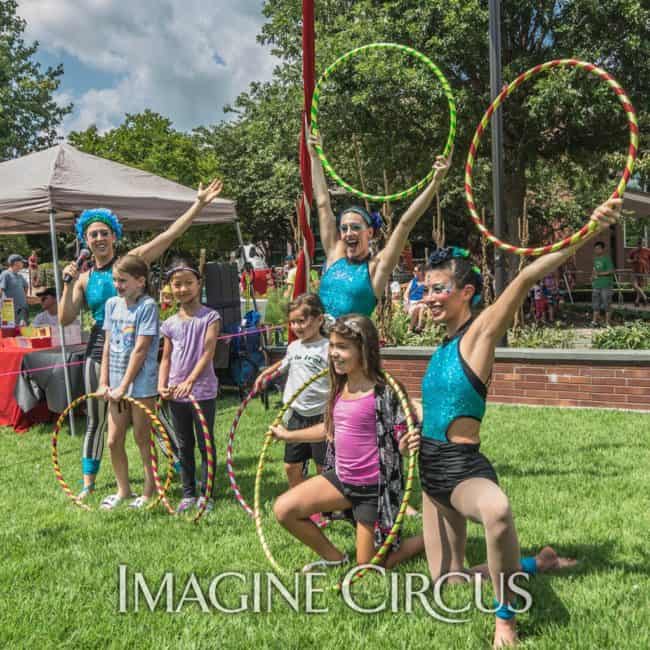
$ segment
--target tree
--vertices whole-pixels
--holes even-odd
[[[27,46],[22,37],[26,25],[25,21],[16,15],[17,2],[13,0],[3,0],[0,4],[0,160],[9,159],[57,144],[57,129],[65,115],[71,111],[73,105],[59,106],[53,98],[54,92],[58,89],[63,71],[62,65],[42,71],[40,64],[32,60],[38,49],[37,41]]]
[[[627,123],[611,90],[587,74],[560,70],[534,78],[504,105],[505,138],[507,237],[513,240],[524,197],[530,191],[538,199],[529,201],[533,242],[550,215],[562,214],[573,226],[612,191],[627,148]],[[451,243],[465,242],[472,230],[464,203],[463,180],[465,158],[474,129],[489,104],[488,4],[481,0],[434,0],[423,4],[405,0],[320,0],[316,3],[317,67],[319,72],[350,48],[371,42],[388,41],[407,44],[429,55],[444,72],[453,87],[458,107],[458,129],[454,166],[441,197]],[[364,174],[377,192],[383,183],[384,170],[393,190],[409,185],[419,178],[441,148],[447,126],[446,109],[435,81],[423,67],[412,70],[386,53],[341,68],[329,81],[321,105],[325,148],[337,170],[357,186],[352,136],[360,141]],[[647,106],[650,93],[650,68],[639,63],[650,57],[650,10],[642,0],[613,0],[605,4],[586,0],[558,0],[547,2],[504,0],[502,4],[503,78],[508,82],[530,67],[554,58],[576,57],[601,65],[616,77],[640,111]],[[297,139],[300,96],[291,89],[300,88],[300,4],[290,0],[275,0],[264,3],[266,21],[259,39],[283,60],[270,84],[244,96],[241,117],[228,127],[234,141],[243,134],[249,145],[230,163],[235,169],[239,155],[240,183],[251,187],[258,183],[267,152],[282,150],[287,157]],[[484,136],[475,170],[476,199],[491,214],[490,134]],[[647,135],[642,135],[638,170],[643,174],[650,172]],[[285,200],[285,188],[277,183],[263,199],[268,203]],[[640,134],[647,133],[650,121],[645,111],[640,113]],[[291,105],[268,101],[276,93]],[[430,230],[423,218],[421,232]],[[300,189],[297,183],[291,197]]]
[[[207,183],[220,172],[218,161],[213,151],[203,147],[198,137],[174,130],[171,120],[148,109],[138,114],[126,114],[124,122],[119,126],[101,135],[94,124],[82,132],[72,132],[67,136],[70,143],[85,152],[147,171],[190,187],[197,187],[200,182]],[[206,226],[195,226],[174,245],[174,251],[184,251],[196,256],[201,248],[206,248],[212,257],[224,252],[235,245],[235,236],[231,229],[213,228]],[[149,233],[128,234],[129,245],[135,245],[149,237]],[[233,187],[226,187],[227,194],[233,196]]]

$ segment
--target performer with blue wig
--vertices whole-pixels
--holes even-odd
[[[432,180],[401,217],[384,248],[373,258],[370,254],[370,240],[380,230],[382,223],[380,213],[370,213],[362,207],[355,206],[344,209],[337,219],[334,218],[325,176],[321,161],[313,146],[318,142],[318,136],[310,136],[310,146],[313,186],[319,217],[319,230],[327,261],[327,268],[321,280],[319,294],[328,315],[335,318],[354,313],[370,316],[384,292],[392,273],[407,242],[410,232],[431,203],[449,169],[450,159],[439,156],[435,164],[436,172]]]
[[[70,277],[70,281],[65,283],[59,305],[59,320],[64,325],[71,323],[79,314],[84,304],[91,310],[94,322],[86,350],[86,361],[84,367],[84,385],[86,394],[94,392],[99,385],[100,369],[104,340],[103,322],[106,301],[116,295],[112,274],[112,269],[116,256],[116,244],[122,236],[123,229],[118,217],[107,208],[84,210],[75,223],[76,235],[81,245],[88,248],[92,256],[92,269],[82,273],[74,261],[63,269],[64,278]],[[205,189],[200,185],[193,205],[166,230],[148,242],[128,252],[141,257],[148,264],[162,255],[190,226],[201,210],[221,193],[223,183],[216,178]],[[82,466],[85,483],[78,498],[83,499],[94,490],[95,478],[100,466],[104,444],[104,431],[106,424],[106,406],[103,400],[88,400],[87,424],[83,446]]]

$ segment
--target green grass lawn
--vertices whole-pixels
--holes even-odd
[[[133,611],[133,580],[129,580],[129,612],[119,613],[118,565],[128,565],[129,575],[143,573],[155,594],[165,571],[175,572],[176,605],[193,572],[207,597],[209,584],[216,575],[229,571],[245,574],[246,586],[235,579],[223,581],[217,592],[222,603],[235,607],[242,593],[251,593],[252,573],[270,571],[251,521],[232,497],[224,467],[226,435],[237,405],[232,398],[221,401],[217,425],[218,466],[216,510],[196,525],[172,518],[161,508],[153,512],[84,512],[72,506],[56,483],[50,460],[50,428],[41,426],[21,435],[2,429],[2,493],[0,646],[14,648],[217,648],[425,648],[487,648],[492,637],[492,617],[473,610],[464,624],[444,624],[430,617],[417,600],[410,615],[400,601],[397,611],[370,615],[352,612],[330,588],[334,577],[319,582],[326,590],[315,598],[314,607],[329,609],[323,614],[296,613],[277,597],[268,613],[264,596],[261,613],[224,614],[210,606],[205,614],[198,603],[186,601],[178,614],[165,611],[164,601],[151,613],[141,601],[140,612]],[[529,553],[548,543],[580,560],[578,567],[563,576],[537,576],[529,587],[535,603],[531,611],[518,618],[525,648],[649,648],[650,585],[649,520],[650,427],[647,414],[490,406],[483,428],[483,450],[492,461],[512,502],[523,553]],[[314,557],[285,533],[269,516],[271,499],[285,489],[280,445],[275,445],[264,482],[266,536],[280,564],[295,569]],[[251,503],[261,435],[272,416],[256,401],[242,418],[235,457],[240,487]],[[61,465],[70,486],[78,490],[81,439],[64,435],[60,443]],[[359,602],[368,605],[382,601],[388,582],[372,574],[353,588]],[[102,497],[115,490],[108,453],[91,504],[97,507]],[[469,527],[468,562],[477,563],[486,559],[481,528]],[[338,544],[353,553],[352,527],[337,521],[330,532]],[[445,591],[446,601],[459,607],[469,601],[472,587],[463,585]],[[142,474],[131,438],[132,477],[137,491]],[[401,567],[398,572],[427,572],[423,557]],[[422,522],[410,519],[406,531],[416,533]],[[177,503],[180,485],[175,482],[173,499]]]

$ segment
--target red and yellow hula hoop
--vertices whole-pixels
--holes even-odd
[[[123,400],[143,410],[162,437],[165,442],[169,463],[165,484],[161,484],[157,471],[157,462],[155,455],[154,433],[152,429],[150,444],[153,450],[152,456],[153,460],[154,478],[156,482],[157,496],[151,503],[147,504],[146,509],[152,509],[162,500],[169,512],[171,507],[166,498],[166,493],[171,483],[173,475],[173,456],[170,442],[166,430],[156,415],[142,403],[132,397],[124,396]],[[58,450],[59,434],[69,412],[84,401],[92,398],[103,399],[98,393],[90,393],[81,396],[69,404],[60,415],[54,427],[51,443],[52,447],[51,457],[56,478],[63,491],[75,505],[87,511],[91,510],[90,506],[78,499],[66,483],[61,470],[58,457]]]
[[[574,59],[558,59],[535,66],[522,74],[502,90],[484,114],[475,132],[467,157],[465,169],[465,189],[466,201],[472,220],[484,237],[503,250],[519,255],[537,256],[567,248],[577,243],[589,235],[596,226],[592,221],[583,226],[580,230],[560,241],[545,246],[535,247],[518,247],[498,239],[485,225],[476,207],[473,194],[472,179],[473,168],[480,141],[496,109],[523,83],[535,75],[553,68],[579,68],[594,74],[612,88],[626,113],[629,131],[629,144],[627,158],[621,179],[616,189],[610,198],[618,198],[623,196],[628,181],[632,174],[638,150],[638,123],[634,106],[619,83],[606,71],[590,63]]]
[[[200,405],[193,395],[189,393],[188,398],[194,409],[200,424],[201,432],[205,442],[207,470],[207,478],[203,493],[203,499],[195,514],[191,519],[192,523],[197,523],[205,513],[208,505],[208,499],[211,498],[214,481],[215,469],[215,452],[210,435],[208,424]],[[154,477],[154,481],[158,490],[160,482],[158,471],[155,441],[152,435],[150,443],[152,469]],[[172,458],[171,453],[172,445],[166,430],[164,436],[170,460]],[[177,513],[165,497],[163,502],[169,514],[175,515]]]

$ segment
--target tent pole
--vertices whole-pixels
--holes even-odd
[[[53,269],[57,304],[60,304],[61,296],[61,281],[58,263],[58,255],[56,237],[55,217],[56,211],[50,208],[49,216],[51,245],[52,249]],[[65,344],[65,333],[63,327],[59,320],[58,324],[65,385],[66,398],[69,405],[72,401],[72,395]],[[72,410],[69,413],[70,431],[71,435],[76,436],[74,417]]]

